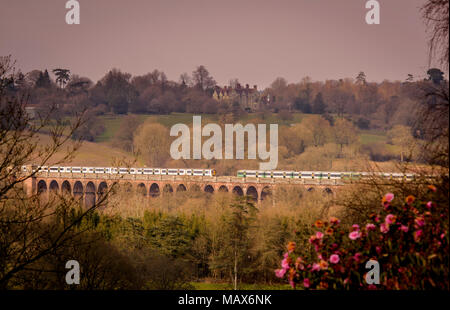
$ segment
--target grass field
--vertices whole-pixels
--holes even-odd
[[[64,165],[81,166],[107,166],[112,164],[119,160],[129,162],[133,162],[135,159],[128,153],[116,148],[114,148],[104,143],[98,143],[83,141],[82,145],[76,152],[74,158],[70,161],[64,163]],[[50,165],[54,162],[61,160],[67,153],[66,150],[74,144],[70,141],[52,158],[52,162],[48,163]],[[42,145],[49,144],[51,139],[46,135],[40,135],[39,138]],[[137,162],[136,165],[142,165],[142,163]]]
[[[379,142],[385,143],[387,142],[387,138],[386,135],[379,134],[373,133],[369,131],[362,131],[359,136],[360,143],[363,144],[369,144]]]
[[[176,124],[180,123],[189,125],[192,124],[193,116],[199,114],[181,113],[173,113],[169,115],[145,115],[141,114],[137,115],[140,121],[157,122],[169,128]],[[97,142],[107,142],[112,139],[119,128],[122,121],[125,115],[106,115],[100,117],[106,130],[94,140]],[[262,123],[271,124],[288,125],[298,123],[308,115],[300,113],[293,113],[293,116],[292,120],[281,120],[278,115],[270,112],[264,120],[258,120]],[[216,114],[202,114],[202,123],[205,124],[209,122],[218,122],[220,116]],[[256,114],[248,114],[243,116],[240,120],[243,124],[254,119],[259,116]]]

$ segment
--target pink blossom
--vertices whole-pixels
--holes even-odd
[[[380,231],[383,233],[387,233],[389,230],[389,225],[387,225],[384,223],[383,222],[380,226]]]
[[[311,270],[314,271],[319,271],[320,269],[320,265],[318,263],[314,263]]]
[[[300,270],[304,270],[303,259],[300,257],[298,257],[295,264],[295,267]]]
[[[392,193],[387,193],[384,197],[386,201],[390,203],[394,198],[394,194]]]
[[[444,239],[445,235],[443,232],[440,236],[441,239]]]
[[[416,225],[420,227],[424,226],[425,222],[423,217],[419,217],[415,219],[415,221]]]
[[[316,238],[318,239],[322,239],[324,235],[322,232],[318,231],[316,233]]]
[[[376,250],[377,254],[380,254],[381,252],[381,247],[380,246],[376,246]]]
[[[284,258],[288,258],[289,254],[287,251],[283,256]]]
[[[402,225],[401,224],[400,230],[401,230],[406,233],[410,230],[409,229],[408,226]]]
[[[362,258],[362,254],[358,252],[359,253],[356,253],[353,257],[355,261],[359,262]]]
[[[286,258],[282,260],[281,265],[283,269],[289,269],[289,263],[287,258]]]
[[[330,262],[334,264],[337,264],[339,261],[340,260],[339,255],[335,254],[332,254],[330,257]]]
[[[354,231],[350,233],[349,236],[349,237],[351,240],[355,240],[361,237],[361,235],[359,231]]]
[[[432,201],[429,201],[429,203],[428,201],[426,205],[428,209],[431,209],[433,204]]]
[[[276,270],[275,271],[276,277],[281,278],[283,278],[286,272],[286,269],[278,269]]]
[[[423,232],[422,230],[417,230],[416,232],[415,230],[414,237],[415,241],[417,242],[420,238],[422,236]]]
[[[375,230],[376,226],[374,224],[370,223],[369,222],[366,226],[366,230],[370,231],[371,230]]]
[[[303,284],[305,288],[309,288],[310,286],[310,282],[309,278],[305,278],[303,282]]]
[[[385,223],[388,225],[393,224],[396,218],[393,214],[388,214],[385,219]]]
[[[334,217],[331,217],[330,219],[330,223],[333,224],[335,224],[336,225],[340,223],[340,220]]]
[[[352,229],[358,231],[360,228],[358,224],[353,224],[352,227]]]
[[[380,221],[380,219],[378,215],[375,217],[375,220],[378,224]]]

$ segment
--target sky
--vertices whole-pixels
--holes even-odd
[[[114,67],[137,76],[157,69],[165,72],[169,79],[177,81],[181,73],[191,73],[198,65],[204,65],[220,85],[227,85],[230,79],[238,78],[242,84],[258,85],[260,89],[268,86],[278,77],[283,77],[289,82],[299,82],[305,76],[311,77],[314,81],[349,77],[354,78],[360,71],[364,71],[369,81],[404,80],[409,72],[418,78],[423,78],[428,67],[427,33],[419,9],[425,0],[379,0],[381,11],[381,25],[369,25],[365,23],[366,0],[142,0],[80,0],[80,25],[69,25],[65,23],[66,0],[0,0],[0,55],[11,55],[17,62],[17,67],[24,72],[62,67],[70,69],[74,73],[97,81]]]

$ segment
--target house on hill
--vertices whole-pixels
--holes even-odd
[[[222,87],[216,86],[212,95],[215,100],[219,102],[224,102],[230,105],[237,101],[241,107],[245,110],[249,112],[259,110],[260,94],[255,84],[251,89],[247,83],[245,87],[243,87],[239,83],[234,87],[230,86],[226,86]]]

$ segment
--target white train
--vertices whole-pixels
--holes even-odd
[[[240,170],[236,173],[238,177],[263,178],[283,178],[306,179],[355,179],[366,178],[373,175],[379,176],[384,178],[395,179],[406,179],[410,180],[414,179],[414,174],[406,173],[384,173],[354,172],[333,172],[311,171],[268,171],[246,170]]]
[[[39,172],[60,173],[78,173],[107,174],[117,174],[152,175],[170,175],[203,176],[215,176],[217,172],[213,169],[186,169],[164,168],[136,168],[114,167],[78,167],[56,166],[31,166],[31,171],[29,171],[29,166],[22,166],[22,170],[25,172]]]

